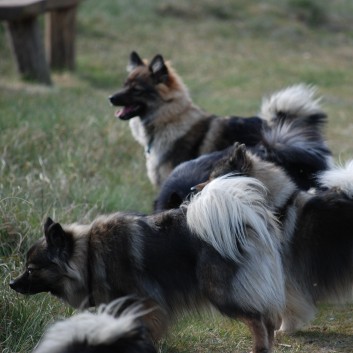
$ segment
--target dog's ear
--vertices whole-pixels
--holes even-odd
[[[132,70],[138,66],[143,66],[145,65],[143,61],[138,54],[134,51],[132,52],[131,52],[129,60],[128,70]]]
[[[46,240],[48,247],[49,256],[53,258],[59,257],[63,260],[67,260],[71,255],[73,248],[73,239],[71,234],[65,232],[61,225],[58,223],[56,223],[49,218],[48,218],[44,226],[44,231]]]
[[[252,161],[250,157],[247,152],[246,147],[244,144],[240,144],[236,142],[233,147],[232,151],[229,158],[229,164],[235,167],[233,168],[244,174],[248,174],[250,170],[252,165]]]
[[[157,54],[152,60],[149,65],[149,68],[151,72],[156,84],[161,83],[165,83],[168,81],[169,75],[168,69],[165,63],[163,58],[161,54]]]
[[[49,228],[54,222],[50,217],[47,217],[47,219],[45,223],[44,224],[44,233],[46,233]]]

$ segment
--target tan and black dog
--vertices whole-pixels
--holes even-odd
[[[316,158],[318,162],[311,168],[308,176],[304,175],[302,179],[311,177],[312,173],[327,167],[327,159],[330,154],[321,132],[321,127],[325,122],[326,116],[313,96],[315,90],[304,85],[293,86],[274,94],[263,102],[259,116],[246,118],[234,116],[228,117],[218,117],[203,110],[193,103],[186,86],[170,64],[164,61],[162,55],[157,55],[149,62],[143,61],[136,52],[132,52],[130,56],[129,73],[122,89],[110,97],[110,102],[115,106],[123,107],[115,113],[119,119],[130,120],[130,128],[135,139],[144,147],[148,177],[154,186],[160,187],[175,167],[181,163],[211,152],[222,150],[236,142],[245,143],[247,147],[252,147],[258,149],[259,153],[269,156],[276,144],[271,142],[279,132],[282,140],[295,138],[292,133],[283,129],[279,131],[284,123],[286,129],[290,125],[297,125],[300,119],[301,125],[306,119],[306,129],[300,128],[294,129],[296,134],[305,134],[303,141],[315,141],[315,148],[320,152]],[[302,147],[308,151],[312,148],[311,144]],[[289,163],[290,158],[283,162]]]

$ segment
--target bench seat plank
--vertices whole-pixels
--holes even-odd
[[[45,12],[55,10],[76,6],[81,0],[0,0],[0,20],[10,21],[15,20],[19,20],[27,17],[36,16]]]

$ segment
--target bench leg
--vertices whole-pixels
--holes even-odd
[[[73,70],[75,66],[75,44],[76,22],[76,14],[77,6],[76,6],[53,11],[46,15],[46,45],[47,55],[51,68],[58,70],[62,70],[66,69]]]
[[[39,25],[36,17],[32,17],[17,21],[7,22],[6,26],[10,37],[14,54],[16,58],[17,66],[20,73],[24,79],[36,81],[49,85],[51,84],[50,72],[49,67],[46,61],[43,40],[40,31]]]

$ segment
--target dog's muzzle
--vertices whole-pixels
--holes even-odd
[[[12,280],[11,280],[9,284],[9,285],[11,288],[12,289],[16,291],[18,291],[18,287],[16,279]]]

